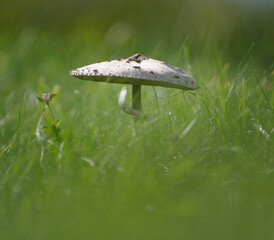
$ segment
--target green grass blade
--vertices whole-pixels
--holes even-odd
[[[245,80],[243,77],[242,82],[242,119],[243,129],[245,132],[246,126],[246,118],[245,103]]]

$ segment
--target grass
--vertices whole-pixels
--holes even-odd
[[[202,87],[194,92],[183,92],[172,89],[143,87],[143,108],[154,120],[133,124],[131,117],[122,112],[118,105],[118,96],[122,86],[109,84],[80,81],[69,76],[69,70],[85,64],[113,57],[98,44],[87,41],[82,50],[74,48],[80,44],[77,39],[65,37],[61,40],[34,34],[23,35],[17,42],[13,42],[1,51],[0,91],[1,97],[0,118],[0,239],[273,239],[274,208],[273,98],[273,85],[271,81],[271,69],[264,69],[249,57],[245,57],[239,69],[228,62],[223,62],[220,48],[210,54],[192,55],[185,41],[174,59],[172,54],[167,55],[164,47],[153,51],[153,57],[165,56],[165,60],[180,67],[185,66]],[[52,103],[52,111],[55,118],[61,120],[62,142],[54,141],[50,135],[40,130],[42,141],[37,135],[38,123],[45,124],[44,117],[50,118],[48,110],[44,112],[36,97],[53,90],[57,95]],[[142,50],[143,46],[126,46],[124,51],[133,53]],[[131,55],[122,53],[119,58]]]

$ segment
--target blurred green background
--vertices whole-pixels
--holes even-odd
[[[226,61],[233,62],[237,59],[241,59],[253,43],[254,45],[254,59],[265,67],[271,65],[273,60],[273,41],[274,37],[273,28],[274,23],[273,16],[273,1],[260,0],[215,0],[194,1],[186,0],[163,0],[135,1],[121,0],[117,1],[105,0],[54,1],[32,0],[12,1],[1,1],[1,13],[0,20],[1,38],[7,39],[2,48],[10,46],[21,34],[30,35],[36,34],[46,35],[52,38],[52,44],[61,41],[69,41],[76,38],[79,42],[74,48],[68,50],[73,55],[68,57],[75,58],[74,54],[84,51],[92,58],[94,51],[99,52],[97,44],[104,42],[104,47],[109,55],[129,55],[128,49],[139,49],[150,55],[156,47],[164,46],[167,54],[176,54],[180,48],[183,41],[188,37],[190,52],[195,55],[197,62],[199,54],[219,48]]]
[[[274,2],[270,0],[151,0],[144,1],[112,0],[57,0],[53,1],[37,0],[0,0],[0,181],[0,239],[242,239],[273,239],[274,210],[274,182],[273,127],[274,89],[273,85],[274,51]],[[202,87],[192,95],[173,89],[143,87],[143,108],[155,121],[132,126],[131,117],[123,113],[117,104],[118,96],[122,86],[81,81],[70,76],[69,70],[97,61],[128,57],[138,52],[184,69],[196,79]],[[57,93],[53,103],[53,113],[62,120],[60,127],[64,142],[63,149],[59,150],[46,135],[43,144],[37,138],[37,126],[43,110],[35,97],[51,90]]]

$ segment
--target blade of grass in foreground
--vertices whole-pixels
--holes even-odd
[[[245,108],[245,80],[243,77],[242,82],[242,113],[243,127],[244,132],[245,130],[246,123]]]
[[[273,76],[271,76],[272,84],[272,111],[274,111],[274,70],[271,75]]]

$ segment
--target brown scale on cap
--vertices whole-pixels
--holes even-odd
[[[175,75],[174,74],[173,78],[178,78],[176,79],[181,78],[179,76]]]
[[[138,53],[139,54],[134,54],[134,55],[128,58],[128,60],[129,62],[134,61],[138,63],[140,63],[145,60],[148,60],[149,58],[143,55]]]

